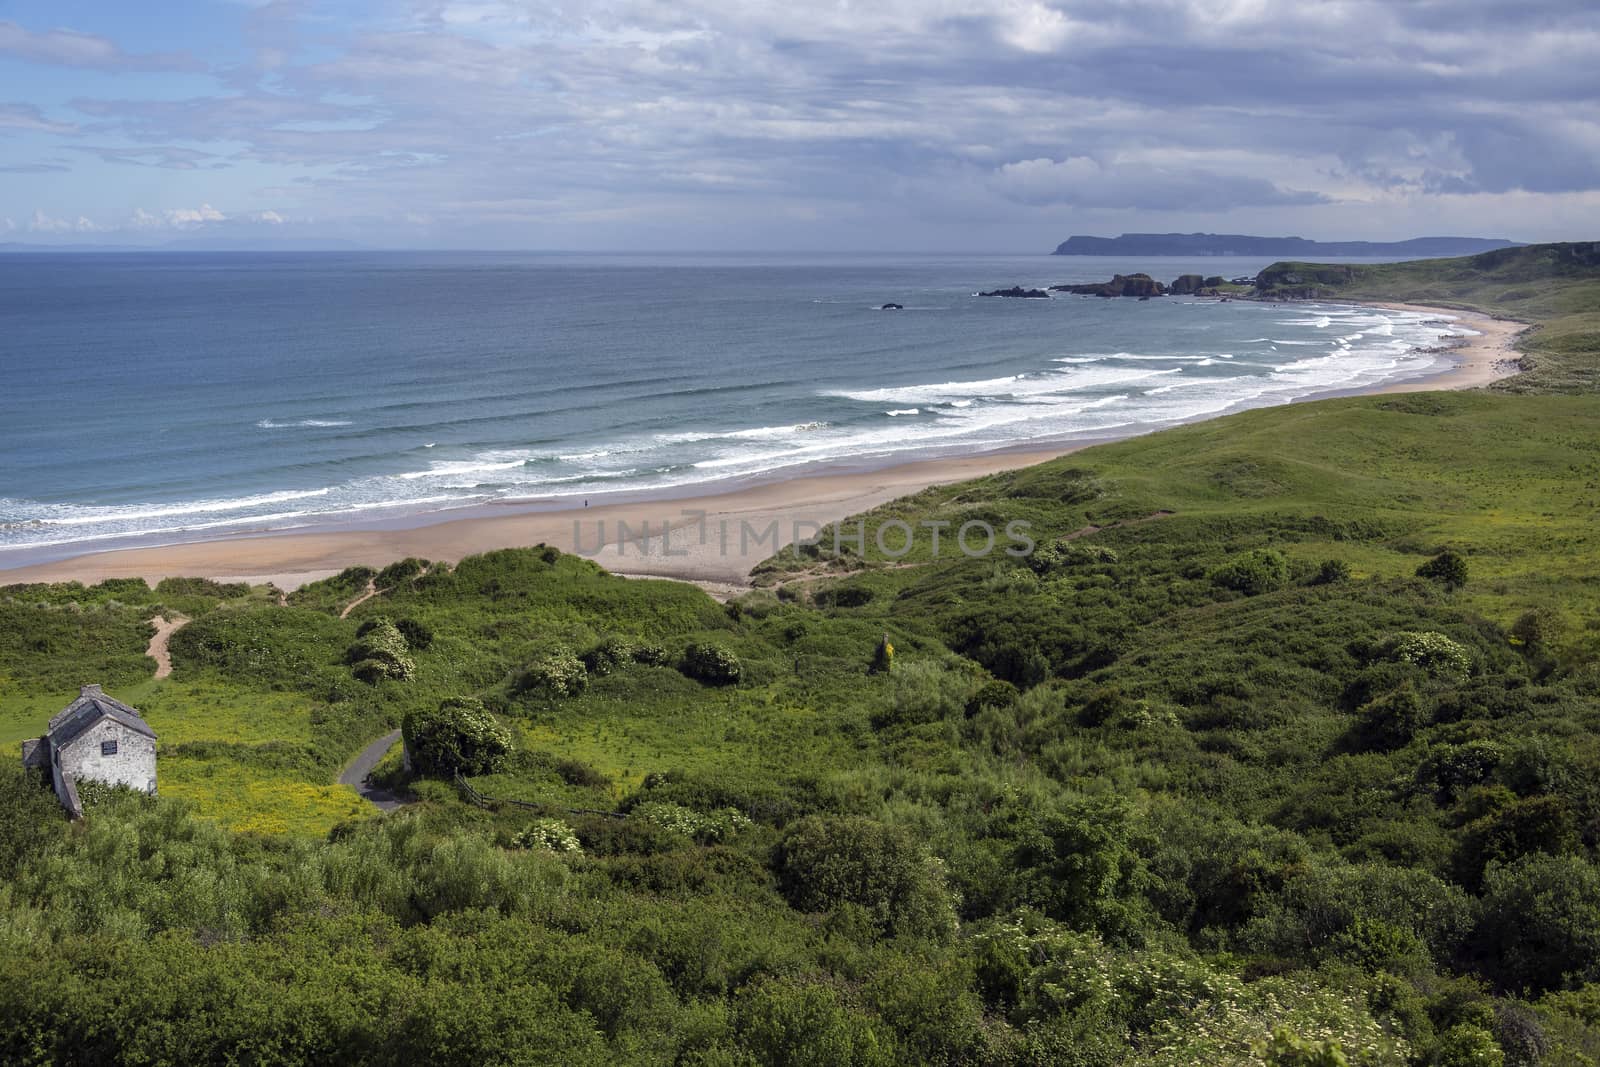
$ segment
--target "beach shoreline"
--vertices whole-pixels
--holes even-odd
[[[1029,466],[1105,442],[1094,440],[905,462],[873,470],[799,474],[785,479],[682,495],[601,502],[591,507],[504,504],[478,510],[468,517],[411,516],[414,521],[374,527],[255,533],[208,540],[87,552],[61,559],[10,565],[0,549],[0,585],[77,580],[89,584],[109,578],[141,577],[153,584],[164,577],[187,576],[275,585],[285,591],[356,565],[380,566],[406,556],[449,561],[494,549],[542,543],[583,554],[618,574],[696,581],[719,595],[731,595],[748,586],[749,569],[781,548],[827,524],[933,486]],[[1481,387],[1516,372],[1519,355],[1512,346],[1527,324],[1462,310],[1391,302],[1331,301],[1447,316],[1477,334],[1439,353],[1455,365],[1421,378],[1333,395],[1378,394]]]

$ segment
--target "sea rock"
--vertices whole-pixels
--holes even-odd
[[[903,310],[903,305],[891,302],[890,303],[886,303],[881,306],[880,310]]]
[[[1161,296],[1166,294],[1166,287],[1146,274],[1136,273],[1129,275],[1115,275],[1109,282],[1051,286],[1050,291],[1105,297],[1140,297]]]
[[[1223,276],[1203,276],[1196,274],[1185,274],[1176,279],[1171,285],[1170,290],[1173,294],[1208,296],[1219,296],[1219,287],[1229,283]]]
[[[1049,294],[1043,289],[1025,289],[1019,286],[1015,286],[1007,289],[1001,289],[985,292],[980,292],[978,296],[989,297],[1022,298],[1048,298]]]

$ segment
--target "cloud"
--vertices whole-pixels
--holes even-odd
[[[74,220],[47,216],[40,209],[35,209],[28,228],[31,232],[46,234],[90,233],[97,232],[102,229],[89,219],[80,215]]]
[[[1072,157],[1060,161],[1042,158],[1006,163],[993,172],[993,187],[1008,199],[1019,203],[1040,206],[1068,205],[1085,207],[1138,208],[1154,205],[1172,205],[1200,212],[1222,212],[1237,208],[1328,203],[1330,198],[1317,192],[1283,189],[1269,181],[1245,174],[1224,174],[1202,168],[1180,169],[1136,162],[1103,164],[1089,157]]]
[[[136,230],[160,230],[165,229],[190,230],[228,221],[228,216],[206,203],[196,208],[169,209],[154,213],[138,207],[124,226],[118,228]]]
[[[1283,6],[1251,0],[888,0],[799,4],[752,0],[596,0],[577,7],[546,0],[415,0],[352,14],[275,1],[239,15],[238,64],[212,74],[211,92],[185,77],[174,91],[111,93],[74,98],[76,126],[40,113],[37,102],[0,106],[0,133],[12,128],[83,143],[84,164],[188,170],[184,195],[229,206],[227,225],[279,225],[264,218],[345,220],[387,237],[408,227],[444,237],[472,232],[523,245],[588,233],[632,247],[632,234],[654,226],[671,245],[784,239],[905,245],[942,226],[941,237],[1035,241],[1039,220],[1124,219],[1130,210],[1205,227],[1218,215],[1305,219],[1305,232],[1336,237],[1413,217],[1464,231],[1480,227],[1484,203],[1542,221],[1600,187],[1600,80],[1589,74],[1600,45],[1600,9],[1548,0],[1513,7],[1484,0],[1448,5],[1363,0]],[[0,52],[97,69],[132,70],[182,57],[130,56],[109,38],[0,23]],[[1518,237],[1514,216],[1494,227]]]
[[[53,121],[45,118],[38,108],[30,104],[0,102],[0,131],[20,131],[58,133],[72,132],[75,128],[72,124]]]
[[[117,147],[73,145],[72,150],[93,154],[104,162],[182,170],[191,170],[206,166],[221,166],[220,157],[213,153],[173,146],[125,146]]]
[[[0,54],[36,63],[112,71],[169,71],[202,69],[203,65],[183,54],[169,53],[136,55],[125,53],[113,42],[107,38],[66,29],[53,29],[42,32],[32,32],[13,22],[0,20]]]

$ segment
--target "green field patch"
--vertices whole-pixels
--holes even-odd
[[[286,774],[266,772],[224,759],[167,759],[158,766],[160,795],[190,801],[196,814],[238,832],[322,836],[342,821],[372,814],[375,809],[349,787],[311,783]]]

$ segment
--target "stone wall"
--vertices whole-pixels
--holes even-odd
[[[57,755],[61,772],[82,781],[92,780],[114,785],[125,785],[138,790],[152,793],[156,792],[156,767],[155,740],[106,717],[83,734],[69,742]],[[109,755],[102,755],[102,742],[117,741],[117,753]]]

